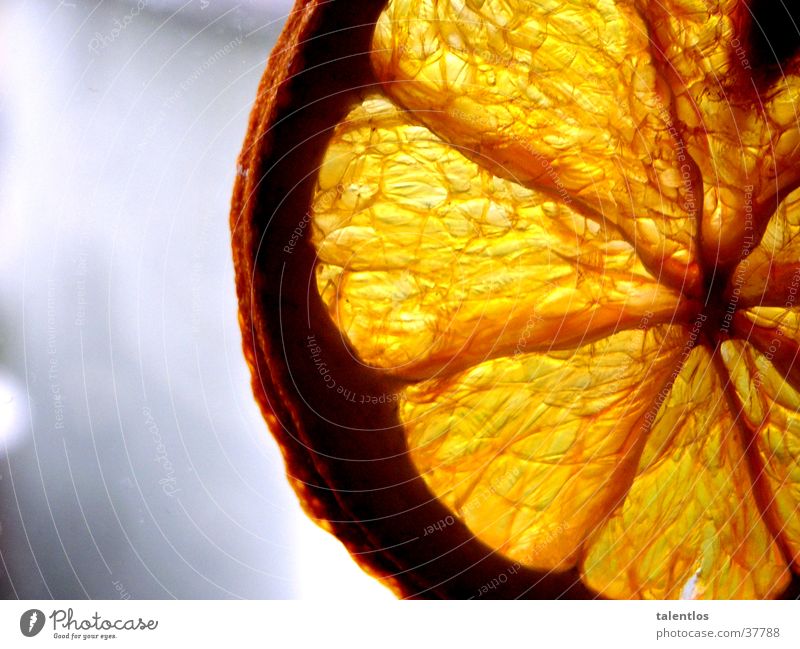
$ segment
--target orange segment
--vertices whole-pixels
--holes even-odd
[[[782,201],[774,215],[769,220],[762,238],[750,255],[739,263],[732,273],[727,291],[729,299],[736,305],[745,306],[759,305],[790,308],[794,306],[800,306],[800,190],[796,190]]]
[[[785,562],[762,518],[754,498],[738,424],[724,393],[724,384],[707,347],[696,347],[689,355],[651,431],[634,480],[622,507],[611,516],[605,526],[590,540],[588,552],[583,562],[584,581],[602,595],[618,598],[756,598],[774,596],[784,589],[789,581]]]
[[[547,569],[565,569],[575,564],[583,539],[614,507],[629,485],[640,448],[637,444],[650,421],[645,416],[669,378],[687,334],[681,326],[659,326],[647,332],[637,330],[622,332],[576,350],[492,360],[445,380],[427,381],[407,389],[400,413],[406,429],[411,458],[434,494],[457,514],[480,539],[524,565]]]
[[[429,0],[391,0],[377,22],[371,59],[387,93],[439,136],[462,147],[465,153],[496,174],[531,187],[539,187],[617,224],[654,274],[693,295],[699,291],[699,271],[694,252],[697,217],[703,201],[695,167],[682,148],[670,112],[670,88],[656,72],[646,24],[632,2],[542,0],[538,2],[433,2]]]
[[[743,341],[731,341],[723,350],[723,356],[731,374],[738,400],[743,404],[743,415],[754,434],[755,444],[751,451],[754,458],[754,467],[765,490],[764,499],[772,517],[773,527],[785,544],[796,568],[800,565],[800,447],[800,393],[786,382],[770,361],[769,354],[761,353]]]
[[[754,65],[749,59],[750,31],[762,29],[759,25],[751,26],[752,18],[747,3],[737,0],[665,0],[658,2],[637,1],[650,27],[655,49],[665,61],[660,67],[675,93],[674,107],[688,151],[699,165],[704,181],[704,208],[702,222],[703,253],[708,263],[724,266],[741,258],[744,249],[752,248],[769,216],[775,208],[775,195],[797,186],[800,177],[798,162],[800,131],[796,107],[800,89],[800,78],[792,74],[795,64],[784,70],[785,75],[773,83],[768,92],[760,93]]]
[[[750,309],[738,311],[733,318],[733,330],[737,337],[746,340],[756,349],[762,352],[790,385],[800,389],[800,310],[786,307],[753,307]]]
[[[713,264],[729,262],[741,254],[744,232],[745,185],[756,183],[767,161],[763,156],[768,142],[764,137],[765,123],[751,106],[731,97],[730,88],[738,86],[743,65],[732,55],[736,49],[730,45],[747,39],[742,29],[744,3],[739,0],[667,0],[663,3],[642,3],[651,26],[654,43],[665,59],[663,69],[675,90],[675,111],[685,128],[686,147],[700,167],[704,180],[704,208],[701,229],[706,259]]]
[[[491,358],[580,345],[622,329],[672,321],[693,307],[676,292],[656,282],[615,227],[589,219],[541,192],[494,176],[384,100],[373,96],[357,106],[337,128],[322,165],[313,204],[312,240],[318,249],[317,285],[332,317],[364,362],[408,378],[427,378],[444,369],[454,372]]]

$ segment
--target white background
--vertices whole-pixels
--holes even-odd
[[[240,349],[227,218],[236,159],[265,59],[281,28],[289,3],[248,0],[148,0],[141,12],[131,3],[107,0],[0,1],[0,556],[0,596],[8,598],[336,598],[353,601],[392,597],[386,589],[361,573],[339,543],[307,521],[284,478],[281,459],[251,396],[249,377]]]

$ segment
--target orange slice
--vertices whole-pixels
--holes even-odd
[[[764,60],[753,30],[761,7],[736,1],[671,0],[657,5],[629,0],[507,2],[406,0],[351,2],[299,2],[268,64],[242,154],[231,214],[241,325],[256,396],[286,459],[289,478],[310,515],[344,542],[359,564],[405,597],[767,598],[797,594],[800,549],[799,306],[800,279],[797,98],[800,84],[792,45],[780,40],[783,76]]]

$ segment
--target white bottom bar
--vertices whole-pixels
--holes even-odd
[[[328,649],[363,647],[397,648],[442,646],[452,648],[584,646],[591,647],[658,647],[682,644],[715,646],[800,647],[798,602],[608,602],[604,601],[482,602],[378,602],[368,605],[343,602],[231,601],[12,601],[0,602],[0,644],[4,647],[43,646],[84,646],[94,643],[117,647],[164,647],[207,646],[225,642],[228,647],[318,647]],[[26,637],[22,629],[30,633],[40,628],[34,637]]]

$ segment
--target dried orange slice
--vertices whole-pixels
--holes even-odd
[[[760,28],[765,3],[734,0],[574,1],[403,0],[348,2],[300,1],[268,63],[242,153],[231,215],[241,325],[255,393],[286,460],[289,477],[309,515],[339,538],[364,568],[405,597],[765,598],[797,595],[800,558],[800,254],[800,135],[797,43]],[[765,60],[762,40],[771,35],[780,61]]]

